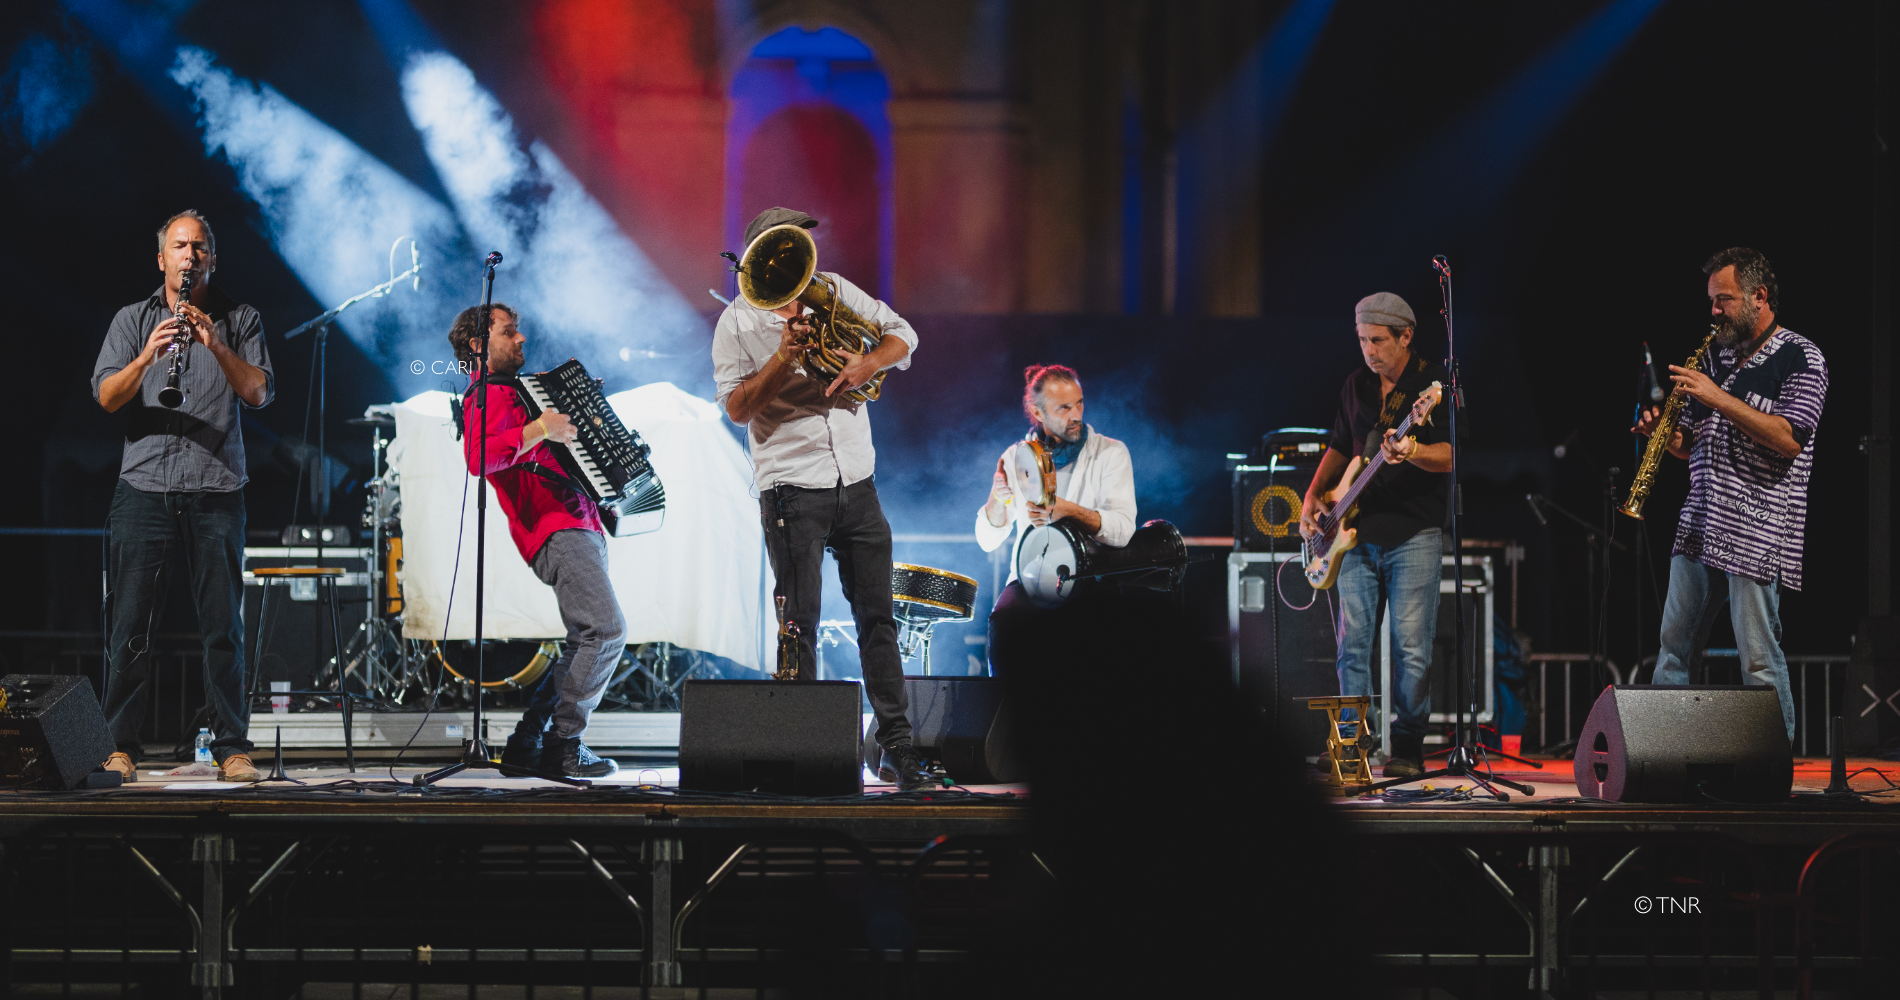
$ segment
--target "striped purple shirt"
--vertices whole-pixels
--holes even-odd
[[[1785,417],[1802,449],[1794,459],[1784,458],[1747,436],[1740,428],[1707,406],[1691,401],[1683,413],[1682,426],[1694,435],[1690,455],[1690,491],[1681,511],[1673,552],[1694,558],[1707,566],[1766,582],[1777,579],[1791,590],[1801,590],[1803,544],[1814,435],[1823,407],[1829,378],[1824,358],[1816,344],[1784,327],[1772,334],[1765,345],[1740,368],[1735,347],[1716,351],[1711,377],[1727,392],[1760,412]]]

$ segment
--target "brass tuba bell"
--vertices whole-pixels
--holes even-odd
[[[796,301],[812,308],[816,339],[801,352],[800,363],[810,378],[827,386],[838,377],[844,367],[830,352],[834,350],[863,355],[877,347],[882,337],[881,330],[840,301],[836,284],[816,269],[816,244],[804,227],[785,223],[768,229],[755,238],[735,263],[739,293],[748,304],[770,312]],[[865,385],[839,393],[851,402],[866,402],[878,399],[886,372],[880,371]]]

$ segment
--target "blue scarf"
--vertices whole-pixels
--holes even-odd
[[[1087,443],[1089,435],[1088,425],[1085,424],[1080,439],[1070,442],[1049,436],[1039,425],[1033,429],[1051,459],[1053,467],[1059,469],[1065,467],[1075,460],[1083,446]]]

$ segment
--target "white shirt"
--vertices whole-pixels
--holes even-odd
[[[1101,526],[1093,537],[1103,545],[1119,548],[1127,545],[1136,527],[1136,500],[1130,453],[1124,442],[1096,433],[1091,425],[1087,440],[1074,460],[1058,472],[1058,495],[1084,508],[1095,510],[1100,516]],[[1013,528],[1025,532],[1029,528],[1027,504],[1019,494],[1009,506],[1011,518],[1001,527],[991,524],[983,509],[979,507],[975,520],[975,535],[984,552],[992,551],[1009,539]],[[1008,581],[1017,580],[1013,558]]]
[[[874,474],[875,454],[866,405],[824,396],[826,385],[795,371],[776,397],[749,422],[748,431],[756,485],[762,491],[780,485],[819,488],[851,485]],[[738,299],[726,307],[716,324],[712,351],[720,409],[740,383],[756,375],[777,351],[786,320]],[[919,343],[915,331],[888,306],[832,272],[825,272],[838,286],[840,301],[884,334],[897,337],[907,344],[907,355],[893,367],[906,369]]]

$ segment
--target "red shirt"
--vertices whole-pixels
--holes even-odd
[[[515,389],[506,383],[489,383],[487,409],[475,408],[471,375],[471,390],[464,398],[464,452],[470,475],[485,474],[508,520],[510,534],[524,560],[530,562],[550,535],[557,531],[576,528],[605,533],[598,508],[592,499],[572,488],[548,480],[519,466],[532,461],[563,477],[567,475],[544,440],[518,455],[529,416]],[[487,452],[484,460],[480,459],[482,432],[476,416],[485,414],[487,425]]]

